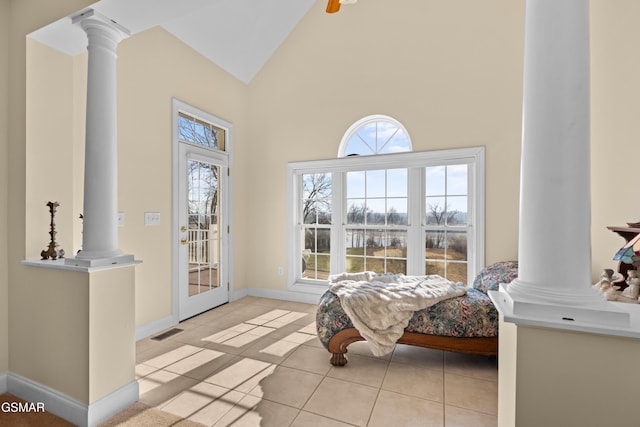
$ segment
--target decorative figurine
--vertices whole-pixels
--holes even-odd
[[[55,224],[54,219],[57,207],[60,206],[58,202],[52,202],[50,201],[46,204],[49,208],[51,218],[50,225],[50,229],[49,233],[51,237],[50,242],[47,249],[41,251],[42,260],[48,260],[46,259],[56,260],[58,256],[56,249],[58,245],[55,240],[55,236],[57,233],[55,230]],[[60,252],[62,253],[61,258],[64,254],[64,252],[61,248]]]
[[[612,287],[616,290],[621,287],[614,284],[624,281],[624,277],[619,273],[615,272],[611,269],[604,269],[600,276],[600,280],[596,284],[592,285],[593,288],[602,294],[606,292],[613,292]]]
[[[602,283],[601,292],[607,301],[614,301],[618,300],[619,295],[617,291],[621,288],[621,287],[612,285],[608,278],[603,278]]]
[[[640,279],[637,275],[637,270],[628,270],[627,273],[628,277],[626,281],[628,286],[622,293],[623,296],[630,298],[637,301],[640,294]]]

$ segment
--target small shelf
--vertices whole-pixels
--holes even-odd
[[[628,242],[638,234],[640,233],[640,228],[636,228],[625,226],[607,226],[607,230],[608,229],[616,233],[622,237]]]

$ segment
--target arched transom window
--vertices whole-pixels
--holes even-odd
[[[380,115],[373,115],[364,118],[354,123],[345,133],[340,145],[338,157],[343,157],[355,155],[368,155],[398,153],[412,151],[411,141],[407,132],[403,125],[396,120],[388,116]]]

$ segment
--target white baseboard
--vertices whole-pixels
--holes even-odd
[[[3,374],[1,375],[0,376],[0,394],[7,392],[7,374]]]
[[[247,288],[247,295],[251,296],[275,299],[305,303],[312,304],[318,304],[321,295],[303,292],[287,291],[283,291],[260,288]]]
[[[244,288],[237,291],[230,292],[229,299],[230,302],[235,301],[244,297],[248,295],[248,289]]]
[[[88,416],[88,426],[96,426],[101,422],[105,421],[139,400],[139,383],[134,379],[133,381],[116,390],[99,400],[89,405]]]
[[[121,411],[138,400],[139,396],[138,384],[135,380],[113,392],[101,399],[89,405],[81,402],[67,395],[14,373],[7,373],[7,392],[27,401],[37,403],[43,403],[46,411],[54,414],[68,421],[81,427],[92,427]]]
[[[178,318],[171,315],[165,317],[140,326],[136,327],[136,341],[143,339],[158,333],[174,326],[178,324]]]

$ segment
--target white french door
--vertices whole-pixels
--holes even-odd
[[[229,301],[228,256],[228,170],[228,154],[187,143],[181,142],[178,149],[178,196],[176,201],[178,205],[177,256],[179,313],[179,320],[183,320],[225,303]]]

